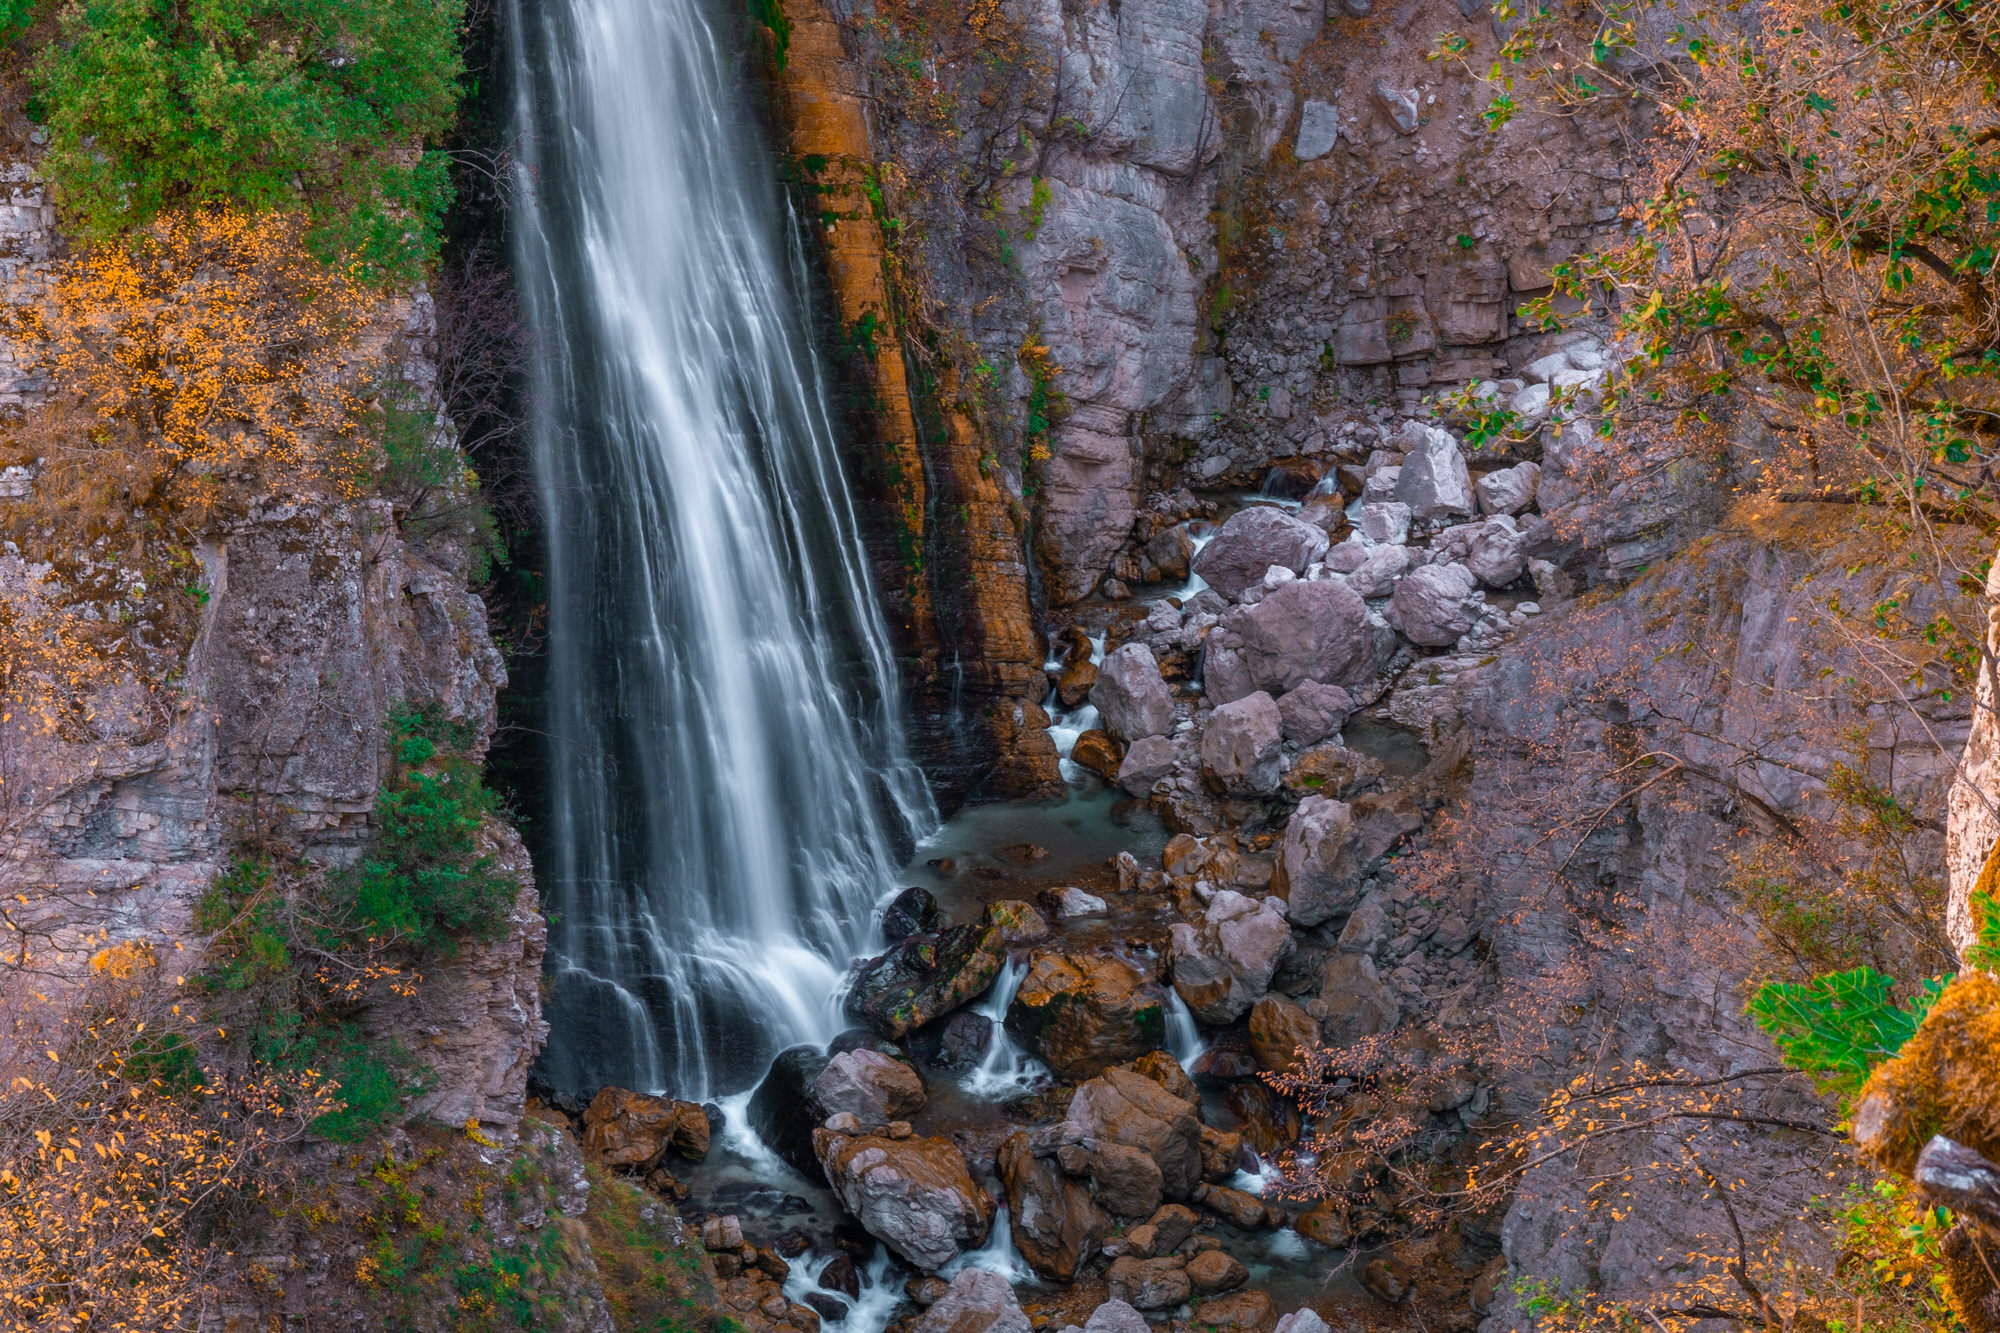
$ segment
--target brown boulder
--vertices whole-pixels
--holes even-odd
[[[1160,1167],[1165,1195],[1175,1199],[1186,1199],[1201,1177],[1201,1123],[1193,1106],[1167,1093],[1158,1084],[1132,1071],[1115,1067],[1079,1087],[1072,1098],[1066,1118],[1066,1130],[1080,1142],[1121,1144],[1145,1152]]]
[[[1093,729],[1078,735],[1069,757],[1076,763],[1099,776],[1108,783],[1115,783],[1124,755],[1124,747],[1109,733],[1100,729]]]
[[[1026,1262],[1042,1278],[1065,1283],[1073,1281],[1080,1267],[1095,1254],[1111,1230],[1111,1223],[1092,1201],[1088,1190],[1033,1154],[1027,1132],[1017,1130],[1001,1143],[996,1155],[996,1168],[1007,1198],[1012,1239]]]
[[[1269,1211],[1261,1199],[1244,1191],[1218,1185],[1204,1184],[1195,1193],[1196,1201],[1238,1227],[1247,1230],[1253,1230],[1265,1226],[1269,1219]]]
[[[1250,1331],[1269,1327],[1274,1314],[1274,1307],[1270,1297],[1265,1292],[1252,1290],[1235,1292],[1204,1302],[1195,1313],[1194,1322],[1209,1329]]]
[[[1202,1177],[1205,1181],[1218,1182],[1226,1180],[1242,1168],[1242,1136],[1235,1132],[1222,1130],[1204,1125],[1201,1132]]]
[[[1107,1273],[1107,1288],[1109,1300],[1123,1300],[1140,1311],[1154,1311],[1170,1309],[1187,1301],[1192,1293],[1192,1285],[1180,1260],[1171,1258],[1142,1259],[1123,1257],[1114,1261]]]
[[[1247,1281],[1248,1271],[1244,1265],[1221,1249],[1202,1252],[1189,1259],[1186,1266],[1187,1275],[1195,1291],[1205,1295],[1231,1290]]]
[[[697,1104],[633,1092],[624,1088],[605,1087],[593,1099],[584,1112],[583,1146],[611,1166],[635,1166],[649,1164],[671,1152],[700,1161],[709,1149],[710,1128],[706,1114]]]
[[[1409,1297],[1412,1285],[1410,1272],[1397,1260],[1386,1258],[1378,1258],[1368,1262],[1363,1269],[1360,1282],[1369,1292],[1385,1302],[1397,1303]]]
[[[1298,1062],[1298,1048],[1319,1045],[1320,1027],[1317,1021],[1295,1002],[1273,994],[1257,1002],[1249,1012],[1248,1035],[1253,1054],[1266,1069],[1283,1072],[1292,1069]]]
[[[1066,1081],[1092,1078],[1111,1065],[1129,1061],[1157,1048],[1164,1037],[1163,995],[1144,972],[1114,957],[1041,952],[1036,955],[1006,1014],[1006,1026]]]
[[[1294,1229],[1308,1240],[1332,1248],[1346,1248],[1352,1241],[1346,1206],[1337,1200],[1324,1200],[1299,1216],[1292,1223]]]
[[[1199,1106],[1199,1094],[1192,1079],[1172,1055],[1162,1050],[1150,1052],[1129,1063],[1130,1069],[1160,1085],[1169,1094],[1192,1105]]]
[[[1074,656],[1061,672],[1056,685],[1057,698],[1064,708],[1073,709],[1083,702],[1096,682],[1099,671],[1096,664],[1090,661],[1087,653]]]
[[[1143,1150],[1115,1143],[1100,1143],[1090,1155],[1087,1168],[1097,1202],[1108,1211],[1120,1217],[1150,1216],[1160,1208],[1163,1190],[1163,1177],[1159,1165]]]

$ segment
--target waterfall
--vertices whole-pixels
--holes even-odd
[[[800,310],[804,257],[775,185],[776,167],[744,102],[736,10],[709,15],[697,0],[510,0],[519,156],[514,226],[523,305],[544,349],[534,390],[534,462],[546,526],[548,772],[537,869],[550,915],[551,1035],[541,1073],[560,1090],[583,1093],[607,1082],[703,1099],[747,1085],[783,1045],[827,1038],[840,1026],[834,996],[847,961],[871,941],[874,903],[893,884],[896,842],[927,832],[936,816],[903,743],[894,661],[869,582],[820,380]]]

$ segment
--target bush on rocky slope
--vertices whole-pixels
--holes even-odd
[[[429,149],[455,120],[462,67],[458,43],[464,0],[231,0],[192,6],[157,0],[89,0],[62,11],[59,36],[34,61],[35,113],[51,127],[51,146],[44,170],[80,232],[95,242],[119,236],[169,210],[215,206],[303,211],[313,220],[307,244],[322,259],[354,262],[372,279],[415,276],[432,257],[450,191],[443,154]]]

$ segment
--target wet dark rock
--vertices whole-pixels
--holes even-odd
[[[813,1150],[812,1132],[827,1115],[813,1097],[812,1083],[828,1062],[814,1046],[800,1046],[781,1051],[747,1105],[747,1123],[779,1157],[816,1183],[824,1183],[824,1176]]]
[[[1225,1104],[1242,1119],[1241,1133],[1245,1141],[1265,1156],[1271,1156],[1290,1146],[1299,1136],[1302,1121],[1297,1106],[1260,1080],[1246,1080],[1232,1085],[1224,1095]]]
[[[882,928],[885,935],[891,942],[900,941],[910,936],[935,930],[938,924],[938,909],[934,896],[923,887],[909,887],[898,894],[883,913]]]
[[[967,1011],[961,1011],[950,1016],[935,1033],[935,1041],[928,1058],[933,1067],[942,1070],[963,1070],[977,1067],[984,1058],[991,1044],[994,1024],[985,1015]]]
[[[932,858],[926,861],[926,866],[935,873],[944,878],[952,878],[957,875],[959,868],[956,858]]]
[[[1070,757],[1075,763],[1098,776],[1108,783],[1116,782],[1124,759],[1125,751],[1120,742],[1108,732],[1100,729],[1092,729],[1079,735],[1072,749]]]
[[[857,1300],[861,1290],[861,1276],[859,1267],[849,1255],[841,1254],[830,1261],[817,1280],[819,1286],[828,1291],[840,1293]]]
[[[881,955],[862,964],[847,997],[847,1011],[893,1040],[970,1002],[989,987],[1004,962],[1004,945],[997,927],[975,922],[933,935],[912,935]]]
[[[987,904],[982,918],[984,922],[998,929],[1003,942],[1009,945],[1033,943],[1046,938],[1049,933],[1049,922],[1032,904],[1018,900],[1002,900]]]
[[[823,1319],[830,1321],[844,1320],[847,1316],[849,1308],[846,1302],[837,1297],[820,1292],[808,1292],[803,1298],[803,1303],[809,1306]]]
[[[810,1251],[813,1246],[813,1238],[809,1233],[802,1231],[790,1231],[782,1234],[774,1239],[772,1247],[778,1254],[789,1259],[798,1257]]]

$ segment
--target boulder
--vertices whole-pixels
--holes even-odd
[[[1309,1308],[1303,1308],[1281,1317],[1273,1328],[1273,1333],[1329,1333],[1327,1325],[1317,1312]]]
[[[1345,1047],[1362,1037],[1393,1030],[1400,1016],[1400,1003],[1378,976],[1370,956],[1358,953],[1336,953],[1328,957],[1322,967],[1320,993],[1302,1007],[1318,1022],[1322,1039],[1328,1046]]]
[[[1434,647],[1449,646],[1470,629],[1475,621],[1466,604],[1478,582],[1465,565],[1449,562],[1422,566],[1409,572],[1396,585],[1387,614],[1388,621],[1415,644]]]
[[[1387,1303],[1399,1303],[1409,1296],[1412,1288],[1411,1275],[1405,1267],[1393,1258],[1377,1258],[1369,1261],[1362,1270],[1361,1283],[1371,1293]]]
[[[1541,469],[1538,463],[1530,461],[1483,474],[1474,485],[1481,512],[1490,515],[1516,515],[1529,508],[1534,503]]]
[[[1468,469],[1457,442],[1448,432],[1414,419],[1407,420],[1395,439],[1405,452],[1397,484],[1396,499],[1410,506],[1413,517],[1424,521],[1450,514],[1470,514],[1476,511],[1477,501]]]
[[[1108,782],[1115,781],[1123,761],[1123,748],[1117,739],[1108,732],[1101,729],[1092,729],[1079,734],[1071,750],[1070,760]]]
[[[1309,681],[1332,684],[1354,683],[1373,673],[1374,651],[1365,604],[1343,579],[1290,581],[1252,606],[1236,607],[1224,614],[1204,644],[1203,680],[1209,697],[1220,705],[1262,690],[1277,696]]]
[[[1060,888],[1045,890],[1038,896],[1038,901],[1058,919],[1065,919],[1108,914],[1108,905],[1104,899],[1075,886],[1065,886]]]
[[[1005,945],[998,927],[983,923],[970,923],[935,934],[914,935],[860,966],[846,999],[846,1011],[891,1041],[966,1004],[988,989],[1005,960]]]
[[[698,1104],[633,1092],[623,1088],[607,1087],[599,1091],[584,1111],[583,1146],[611,1166],[644,1166],[672,1154],[698,1161],[707,1155],[711,1131],[707,1115]]]
[[[911,1137],[894,1139],[878,1135],[849,1135],[822,1128],[813,1133],[814,1149],[828,1183],[846,1211],[869,1233],[919,1270],[931,1273],[986,1239],[994,1213],[993,1201],[971,1178],[961,1152],[947,1139]]]
[[[1143,971],[1116,957],[1046,951],[1036,954],[1006,1014],[1006,1027],[1066,1082],[1095,1077],[1111,1065],[1128,1062],[1158,1048],[1164,1037],[1163,995]]]
[[[1248,1021],[1248,1033],[1252,1052],[1265,1068],[1274,1071],[1288,1070],[1297,1064],[1297,1048],[1318,1045],[1321,1036],[1318,1022],[1299,1005],[1284,997],[1272,995],[1257,1002],[1251,1009]]]
[[[1128,794],[1142,799],[1150,795],[1155,784],[1172,773],[1178,758],[1178,748],[1170,737],[1163,735],[1140,738],[1129,747],[1115,777],[1116,784]]]
[[[1325,156],[1334,146],[1341,129],[1337,104],[1309,99],[1303,103],[1300,126],[1295,140],[1294,155],[1298,161],[1312,161]]]
[[[1174,1253],[1193,1233],[1199,1219],[1192,1209],[1180,1204],[1166,1204],[1157,1209],[1143,1225],[1131,1229],[1127,1234],[1128,1247],[1138,1258]]]
[[[1097,1306],[1085,1323],[1082,1333],[1150,1333],[1149,1327],[1142,1315],[1128,1303],[1122,1300],[1108,1300]]]
[[[1171,930],[1168,954],[1174,988],[1198,1022],[1223,1027],[1245,1013],[1267,990],[1278,965],[1295,947],[1284,909],[1276,898],[1254,900],[1229,889],[1215,893],[1197,924],[1176,923]]]
[[[828,1113],[850,1111],[865,1123],[880,1124],[907,1118],[924,1107],[927,1098],[921,1077],[908,1064],[873,1050],[861,1049],[834,1055],[813,1081],[813,1094]]]
[[[1293,1220],[1293,1228],[1305,1238],[1318,1244],[1337,1249],[1346,1248],[1352,1243],[1353,1238],[1344,1201],[1329,1199],[1320,1202]]]
[[[1361,896],[1364,863],[1360,856],[1361,839],[1349,805],[1324,795],[1310,795],[1302,801],[1286,827],[1278,858],[1277,888],[1285,901],[1285,914],[1295,925],[1314,926],[1352,911]]]
[[[1273,1311],[1273,1302],[1266,1292],[1254,1289],[1234,1292],[1205,1301],[1196,1311],[1192,1322],[1203,1328],[1222,1333],[1232,1330],[1248,1333],[1265,1328],[1270,1324]]]
[[[1089,696],[1111,733],[1127,743],[1171,731],[1175,721],[1172,695],[1149,648],[1144,643],[1129,642],[1107,655],[1101,665],[1098,678]]]
[[[1056,696],[1062,707],[1072,709],[1084,701],[1095,684],[1098,674],[1098,667],[1084,654],[1077,654],[1065,665],[1056,682]]]
[[[931,932],[939,927],[939,911],[934,897],[928,890],[921,887],[909,887],[900,892],[884,910],[881,925],[885,937],[892,942],[900,941],[912,935]]]
[[[1122,1301],[1141,1311],[1169,1310],[1186,1302],[1192,1293],[1191,1283],[1180,1260],[1172,1258],[1138,1259],[1127,1256],[1115,1260],[1106,1274],[1107,1290],[1112,1299]]]
[[[1408,571],[1414,558],[1409,547],[1402,545],[1384,545],[1371,548],[1357,569],[1346,577],[1347,586],[1359,597],[1370,599],[1391,595],[1399,579]]]
[[[1262,1200],[1248,1192],[1217,1184],[1204,1184],[1196,1192],[1195,1198],[1198,1203],[1241,1229],[1254,1230],[1269,1224],[1270,1211]]]
[[[1361,545],[1387,545],[1400,546],[1406,544],[1412,517],[1411,507],[1404,502],[1387,500],[1371,500],[1362,505],[1357,531],[1362,539]]]
[[[1351,811],[1359,839],[1357,858],[1364,867],[1374,864],[1407,836],[1421,829],[1424,822],[1422,811],[1407,790],[1400,788],[1391,791],[1366,793],[1355,797],[1351,803]]]
[[[1468,541],[1465,565],[1475,578],[1491,587],[1501,588],[1513,583],[1525,572],[1527,563],[1521,535],[1508,521],[1493,520],[1479,525]]]
[[[1192,562],[1191,569],[1221,595],[1234,601],[1251,586],[1261,584],[1269,567],[1279,566],[1300,574],[1326,551],[1330,542],[1325,530],[1267,504],[1242,510],[1228,519]]]
[[[909,1333],[1032,1333],[1031,1322],[1022,1310],[1008,1282],[1004,1277],[981,1268],[968,1267],[957,1274],[917,1321]]]
[[[1023,1259],[1041,1278],[1068,1283],[1097,1252],[1111,1232],[1111,1222],[1094,1203],[1088,1189],[1033,1154],[1028,1133],[1017,1129],[1001,1142],[996,1154],[996,1171],[1006,1194],[1012,1238]]]
[[[1125,1218],[1149,1216],[1161,1207],[1164,1190],[1164,1176],[1158,1163],[1142,1149],[1112,1142],[1100,1142],[1086,1159],[1086,1170],[1096,1202],[1110,1213]]]
[[[1187,523],[1181,523],[1168,528],[1154,536],[1142,549],[1143,560],[1151,565],[1156,579],[1179,581],[1187,578],[1194,553],[1194,543]]]
[[[1278,698],[1277,704],[1284,740],[1300,746],[1314,745],[1339,731],[1347,718],[1357,708],[1353,697],[1340,686],[1308,681]]]
[[[1133,1071],[1155,1082],[1171,1095],[1191,1104],[1199,1105],[1199,1094],[1191,1078],[1173,1056],[1162,1050],[1155,1050],[1131,1062],[1130,1067]]]
[[[1282,721],[1277,703],[1262,690],[1217,706],[1209,716],[1201,746],[1203,774],[1213,788],[1228,796],[1269,796],[1277,791],[1284,768]]]
[[[970,1011],[961,1011],[948,1018],[938,1036],[935,1053],[930,1060],[934,1067],[945,1070],[962,1070],[976,1068],[983,1060],[991,1044],[994,1024],[986,1015]]]
[[[1224,1131],[1204,1124],[1202,1131],[1202,1178],[1209,1183],[1217,1183],[1232,1178],[1239,1169],[1244,1169],[1242,1135],[1234,1131]]]
[[[1186,1272],[1195,1293],[1205,1295],[1214,1294],[1233,1289],[1247,1281],[1249,1275],[1246,1266],[1220,1249],[1201,1252],[1186,1262]]]
[[[825,1180],[814,1149],[813,1133],[829,1113],[819,1105],[812,1090],[818,1074],[829,1061],[817,1048],[797,1045],[778,1054],[746,1107],[746,1121],[772,1151],[816,1184]]]
[[[1194,1106],[1167,1093],[1160,1085],[1134,1072],[1115,1067],[1078,1087],[1071,1100],[1064,1123],[1065,1136],[1083,1145],[1119,1144],[1142,1151],[1160,1167],[1164,1194],[1173,1199],[1185,1199],[1200,1180],[1201,1124]]]
[[[1003,943],[1009,945],[1032,943],[1048,937],[1049,927],[1047,920],[1032,904],[1017,900],[1000,900],[987,904],[982,917],[983,921],[997,930]]]

